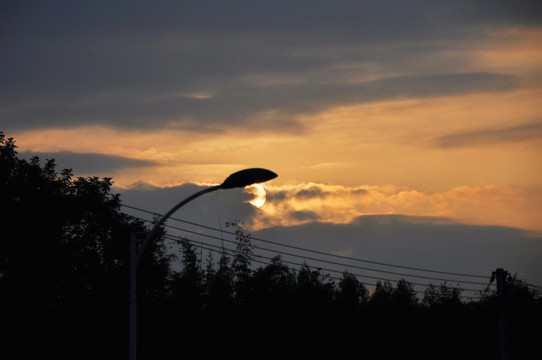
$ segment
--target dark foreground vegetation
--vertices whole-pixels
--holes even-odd
[[[140,359],[169,359],[211,355],[218,356],[254,357],[308,355],[362,358],[498,359],[497,297],[494,292],[483,293],[475,302],[461,299],[461,290],[444,284],[428,287],[424,294],[416,294],[409,282],[379,283],[372,294],[351,274],[345,272],[340,280],[331,281],[319,271],[306,266],[296,269],[288,267],[276,256],[270,265],[254,268],[251,240],[239,222],[232,222],[237,235],[237,253],[223,253],[217,261],[211,259],[201,262],[190,242],[179,238],[179,257],[184,265],[180,271],[173,270],[174,255],[167,251],[162,231],[147,250],[138,271],[138,346]],[[14,142],[0,134],[0,359],[53,358],[83,359],[87,358],[126,359],[128,355],[128,270],[130,233],[148,230],[142,222],[122,213],[120,197],[111,193],[111,179],[75,178],[68,169],[57,174],[53,160],[19,160]],[[506,280],[505,296],[510,359],[525,359],[539,353],[540,328],[542,317],[542,304],[539,296],[523,282],[509,275]]]

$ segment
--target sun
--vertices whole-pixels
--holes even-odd
[[[258,208],[259,208],[264,205],[264,204],[266,200],[266,193],[264,189],[261,185],[257,184],[253,184],[244,188],[249,193],[254,194],[254,198],[248,202],[252,205]]]

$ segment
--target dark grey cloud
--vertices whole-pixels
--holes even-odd
[[[313,185],[305,189],[300,190],[294,193],[290,190],[285,190],[267,189],[267,199],[270,201],[281,201],[290,198],[295,197],[301,199],[324,198],[329,194],[325,190],[318,186]]]
[[[310,221],[316,221],[320,219],[322,217],[316,213],[317,212],[300,210],[301,211],[294,211],[290,212],[287,216],[294,219],[294,220],[303,222]]]
[[[518,229],[495,226],[480,226],[457,223],[447,219],[426,217],[413,217],[397,215],[374,215],[361,217],[349,224],[335,224],[314,222],[296,226],[280,227],[272,227],[255,232],[254,236],[278,242],[285,245],[304,248],[382,263],[459,273],[487,275],[489,280],[491,272],[500,267],[517,274],[519,278],[538,285],[542,284],[542,269],[540,262],[542,255],[542,239]],[[427,276],[435,276],[435,274],[423,273],[343,260],[339,260],[341,263],[387,271],[397,271],[407,274]],[[401,278],[391,275],[351,268],[350,271],[358,274],[388,278]],[[314,266],[330,267],[330,264],[313,262]],[[347,270],[347,266],[338,267],[339,271]],[[365,279],[369,283],[376,283],[375,279]],[[305,253],[304,255],[319,258],[323,257]],[[415,283],[421,279],[411,278]],[[433,280],[434,285],[440,283]]]
[[[312,1],[144,2],[73,1],[56,4],[44,2],[11,2],[2,9],[0,39],[3,51],[0,69],[0,118],[6,130],[38,127],[69,126],[92,123],[127,129],[173,127],[201,131],[219,131],[230,126],[301,131],[300,124],[294,123],[292,115],[340,103],[359,102],[403,96],[429,96],[467,91],[488,91],[509,89],[513,80],[498,74],[454,74],[430,60],[451,42],[470,41],[485,36],[482,29],[492,26],[540,24],[540,3],[528,1],[516,1],[502,5],[487,1],[394,1],[352,1],[316,2]],[[346,82],[369,74],[363,64],[376,64],[384,72],[396,73],[408,64],[420,63],[420,59],[428,65],[426,69],[410,75],[354,84]],[[275,112],[273,118],[259,123],[254,121],[261,112]],[[209,97],[193,96],[206,93]]]
[[[542,124],[535,123],[503,128],[489,128],[467,132],[444,135],[435,139],[434,145],[438,147],[446,148],[481,146],[514,142],[521,142],[527,140],[534,140],[542,138]]]
[[[46,152],[38,152],[27,151],[19,153],[22,158],[29,159],[37,155],[41,160],[50,159],[54,159],[58,169],[72,169],[76,175],[100,175],[109,173],[128,168],[137,168],[159,166],[159,163],[152,161],[129,158],[118,156],[108,155],[93,153],[78,153],[67,151],[44,153]]]
[[[296,193],[295,196],[296,197],[304,199],[317,198],[321,198],[326,196],[325,192],[320,187],[314,186],[309,187],[311,188],[301,190]]]
[[[281,201],[286,199],[290,197],[291,196],[289,191],[281,190],[276,190],[270,189],[266,191],[267,200],[272,201]]]
[[[142,128],[177,127],[190,130],[219,132],[228,126],[243,126],[255,129],[300,132],[304,127],[295,121],[295,115],[302,113],[309,113],[322,110],[333,105],[360,103],[388,99],[450,95],[475,92],[504,91],[515,88],[515,79],[509,76],[489,73],[459,73],[422,76],[411,76],[395,77],[355,84],[315,84],[279,85],[271,87],[257,88],[251,86],[239,87],[216,92],[211,98],[182,96],[145,100],[137,96],[120,100],[114,98],[105,102],[61,103],[23,106],[5,109],[1,117],[13,122],[12,128],[67,126],[77,126],[81,124],[101,124],[119,127],[125,130],[137,130]],[[275,113],[274,118],[255,122],[260,114],[271,111]]]
[[[247,193],[242,189],[230,189],[217,191],[201,197],[189,203],[173,216],[188,221],[202,223],[218,228],[228,221],[239,220],[249,222],[254,213],[257,209],[247,202],[252,199],[253,195]],[[173,187],[159,188],[144,183],[140,183],[128,189],[116,189],[121,195],[122,204],[137,207],[157,213],[164,214],[177,204],[186,198],[205,188],[191,183]],[[143,216],[143,213],[126,208],[125,212],[138,216]]]
[[[66,35],[66,29],[78,36],[89,33],[128,33],[168,32],[172,30],[203,34],[256,32],[265,34],[274,33],[335,33],[353,36],[366,30],[396,30],[405,30],[406,34],[419,32],[428,23],[439,23],[446,26],[435,30],[441,32],[450,31],[451,25],[459,26],[476,25],[480,23],[528,24],[541,22],[540,13],[542,7],[538,1],[523,0],[496,2],[489,0],[461,0],[452,2],[444,0],[414,0],[407,3],[400,0],[384,0],[377,3],[366,1],[337,0],[332,3],[303,0],[251,1],[244,0],[222,1],[191,2],[147,1],[118,1],[113,4],[105,1],[75,1],[54,5],[37,1],[4,4],[4,27],[10,29],[22,21],[28,21],[33,27],[22,29],[23,35],[37,32],[43,36]]]

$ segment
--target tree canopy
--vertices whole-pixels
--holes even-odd
[[[84,356],[103,353],[104,349],[122,355],[125,351],[127,308],[129,237],[131,232],[145,232],[144,224],[120,212],[120,196],[111,193],[111,178],[75,177],[69,169],[58,173],[53,158],[42,162],[37,156],[27,161],[18,157],[14,140],[0,132],[0,226],[1,230],[0,253],[0,321],[2,325],[0,353],[21,357],[27,351],[40,349],[45,353],[78,357],[75,353],[84,350]],[[157,239],[141,265],[145,270],[141,280],[147,292],[164,296],[169,272],[170,259],[161,239]]]

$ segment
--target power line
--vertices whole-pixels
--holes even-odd
[[[350,257],[296,246],[277,242],[255,237],[251,235],[252,240],[287,248],[346,260],[401,269],[454,276],[488,279],[490,276],[461,273],[414,267],[387,263],[364,259]],[[354,268],[362,270],[401,276],[418,278],[423,279],[465,284],[486,285],[485,283],[453,279],[446,279],[427,276],[410,274],[370,268],[320,259],[310,257],[286,252],[275,249],[271,249],[260,247],[257,248],[266,251],[270,251],[281,254],[301,258],[306,260],[322,262],[330,264]],[[169,219],[201,228],[220,232],[221,237],[220,239],[214,236],[198,232],[169,225],[164,225],[167,227],[201,236],[224,241],[223,233],[235,236],[235,233],[225,230],[189,221],[171,217]],[[129,205],[121,204],[121,206],[156,216],[162,216],[162,214],[143,209]],[[524,283],[529,287],[533,288],[536,291],[542,291],[542,287],[534,284]],[[134,217],[144,221],[150,221],[145,219],[134,216]]]
[[[184,237],[183,239],[185,239],[192,244],[200,246],[208,251],[217,252],[221,252],[220,247],[216,245],[205,243],[200,242],[193,239],[188,238]],[[391,282],[396,283],[400,282],[400,280],[377,277],[355,273],[348,272],[357,277],[366,278],[374,280]],[[267,265],[271,264],[270,262],[266,262],[258,260],[260,258],[270,260],[274,259],[273,258],[261,255],[256,255],[254,261],[262,264]],[[328,271],[334,273],[344,273],[344,271],[337,270],[328,268],[316,267],[319,270]],[[303,266],[306,264],[301,264],[299,263],[281,259],[282,263],[298,266]],[[410,282],[410,284],[414,285],[427,287],[432,284]],[[467,291],[480,292],[480,289],[460,288],[462,290]],[[171,235],[166,235],[166,239],[178,242],[181,240],[173,238]],[[335,280],[341,280],[341,278],[329,276],[330,275],[322,275]],[[236,250],[228,249],[229,251],[234,252],[240,252]],[[365,284],[371,286],[376,286],[376,284],[369,284]],[[203,243],[204,244],[210,247],[202,247]]]
[[[430,280],[436,280],[446,282],[461,284],[487,285],[485,283],[466,281],[462,281],[455,279],[447,279],[416,275],[369,268],[321,259],[295,254],[273,249],[258,247],[259,250],[269,251],[305,260],[320,262],[341,266],[348,268],[353,268],[380,273],[402,276],[403,277],[412,277]],[[236,241],[224,239],[222,233],[220,238],[215,236],[190,230],[169,225],[165,225],[165,227],[208,238],[221,241],[222,242],[236,243]],[[385,278],[368,275],[353,274],[358,277],[382,281],[399,282],[399,280]],[[411,282],[411,284],[426,287],[432,284],[418,283]],[[285,260],[283,262],[299,266],[303,266],[301,264]],[[325,271],[329,271],[337,273],[345,272],[331,269],[324,269]],[[462,290],[469,291],[481,291],[478,289],[462,288]],[[150,222],[150,220],[137,217],[134,217],[140,220]],[[190,240],[191,242],[198,243],[201,247],[202,242],[198,242],[195,240]],[[166,235],[169,240],[177,240],[168,235]],[[260,255],[257,257],[271,259],[271,258]],[[231,232],[225,232],[233,236],[236,234]],[[209,246],[216,246],[206,243],[204,243]],[[319,269],[323,269],[322,267],[318,267]],[[210,252],[212,250],[207,248]],[[321,254],[330,255],[325,253]],[[270,263],[264,263],[268,265]]]
[[[542,291],[542,286],[535,285],[530,283],[526,283],[527,286],[531,287],[536,289],[536,291]]]
[[[431,280],[435,280],[454,283],[454,282],[467,284],[484,285],[485,283],[474,282],[470,281],[462,281],[455,279],[447,279],[424,276],[394,272],[384,270],[374,269],[353,265],[315,258],[286,252],[274,249],[270,249],[259,247],[261,250],[274,252],[307,260],[328,263],[328,264],[337,265],[345,267],[350,267],[363,270],[407,277],[413,277]],[[221,236],[220,240],[218,237],[181,228],[175,227],[167,224],[166,227],[174,229],[217,240],[232,242],[231,240],[224,240]],[[381,279],[366,275],[362,275],[369,278]],[[321,254],[328,255],[334,255],[330,254],[320,252]],[[235,235],[234,233],[226,232],[231,235]],[[139,218],[140,220],[149,221],[145,219]],[[429,284],[422,284],[425,286]]]
[[[255,237],[251,237],[253,240],[297,250],[309,252],[321,255],[339,258],[345,260],[355,261],[370,264],[390,267],[410,270],[424,272],[435,273],[455,276],[468,277],[487,279],[488,276],[451,272],[430,269],[413,267],[393,264],[380,262],[364,259],[356,258],[309,249],[287,244],[283,244]],[[169,218],[172,220],[215,231],[220,231],[231,235],[235,235],[234,233],[218,229],[208,226],[172,217]],[[128,205],[122,204],[122,206],[132,209],[157,216],[161,216],[161,214]],[[412,277],[416,275],[408,275]]]
[[[270,249],[266,248],[258,247],[258,249],[277,253],[290,256],[301,258],[306,260],[322,262],[329,264],[354,268],[362,270],[401,276],[420,278],[421,279],[434,280],[448,282],[458,282],[468,284],[481,285],[485,285],[485,283],[468,281],[459,281],[455,279],[447,279],[418,275],[375,269],[353,265],[327,260],[310,257],[302,255],[294,254],[274,249]],[[166,227],[177,230],[213,239],[226,241],[227,242],[234,243],[234,241],[228,240],[224,240],[215,236],[210,235],[196,232],[191,230],[175,227],[170,225],[166,225]]]

